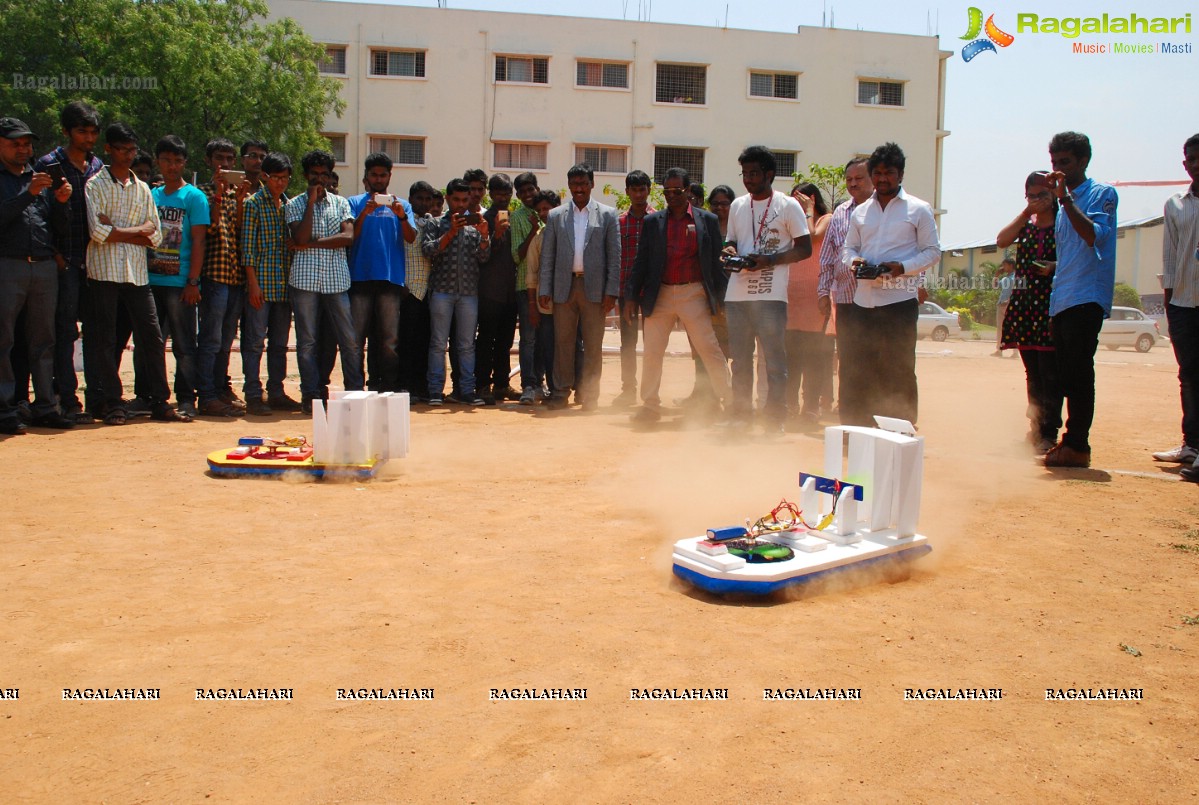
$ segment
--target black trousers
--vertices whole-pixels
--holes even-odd
[[[94,339],[95,343],[87,356],[96,363],[96,375],[103,392],[103,412],[91,411],[95,415],[102,415],[109,410],[123,408],[122,395],[123,389],[119,372],[120,366],[116,349],[117,319],[119,306],[123,304],[129,312],[135,350],[135,365],[139,371],[139,386],[144,386],[142,395],[151,405],[164,404],[170,399],[170,389],[166,372],[164,342],[150,285],[140,286],[124,283],[88,280],[88,297],[89,319],[84,331],[85,337]],[[140,375],[143,370],[146,376],[143,381]]]
[[[496,301],[480,297],[476,350],[476,388],[481,393],[489,393],[493,387],[508,387],[511,368],[510,352],[514,342],[517,314],[515,301]]]
[[[837,304],[837,335],[840,358],[839,412],[842,424],[875,427],[874,415],[904,419],[916,424],[918,411],[918,386],[915,371],[916,330],[919,306],[915,298],[880,307],[866,308],[853,304]]]
[[[1069,308],[1052,317],[1051,322],[1060,388],[1067,405],[1067,417],[1062,442],[1075,450],[1090,451],[1089,432],[1094,418],[1095,392],[1094,357],[1104,316],[1103,308],[1098,303],[1087,303]]]

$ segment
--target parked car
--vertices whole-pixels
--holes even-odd
[[[1135,308],[1113,306],[1109,318],[1104,320],[1099,337],[1099,343],[1114,351],[1122,346],[1134,347],[1138,352],[1148,352],[1162,337],[1157,322]]]
[[[920,304],[917,328],[917,338],[927,338],[939,342],[945,341],[952,332],[960,331],[961,327],[958,314],[948,312],[935,303],[925,302]]]

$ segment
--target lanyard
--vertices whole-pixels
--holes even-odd
[[[769,210],[773,200],[774,193],[772,191],[761,219],[759,223],[758,230],[755,236],[754,246],[755,250],[760,248],[761,241],[761,237],[766,225],[766,221]],[[754,219],[753,204],[754,200],[751,195],[750,199],[751,217],[751,226]]]

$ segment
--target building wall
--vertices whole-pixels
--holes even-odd
[[[423,179],[439,187],[471,166],[494,172],[492,141],[548,142],[546,169],[535,171],[543,187],[564,188],[577,143],[629,147],[629,167],[652,172],[655,145],[705,148],[704,181],[709,188],[722,182],[741,190],[737,154],[749,143],[798,153],[795,164],[802,170],[810,163],[841,164],[889,139],[901,144],[908,158],[905,188],[939,207],[945,54],[936,38],[817,28],[786,34],[664,24],[307,0],[267,0],[272,18],[293,17],[316,41],[346,46],[347,75],[340,79],[346,112],[327,121],[325,131],[346,134],[346,167],[339,169],[346,192],[357,190],[370,134],[426,137],[424,166],[395,166],[392,190],[402,195],[413,181]],[[656,62],[707,65],[707,104],[655,103]],[[371,47],[410,48],[426,52],[426,78],[370,77]],[[549,85],[518,85],[493,81],[496,54],[549,57]],[[629,62],[629,89],[584,89],[575,87],[577,58]],[[749,97],[749,69],[799,74],[798,101]],[[905,82],[903,107],[858,105],[856,84],[860,77]],[[597,188],[609,183],[623,188],[623,173],[596,174]],[[789,187],[790,177],[779,177],[778,188]]]

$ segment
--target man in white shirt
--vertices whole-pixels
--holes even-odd
[[[755,340],[760,340],[766,364],[767,384],[764,428],[768,434],[780,434],[784,431],[786,370],[785,335],[789,265],[811,256],[811,243],[804,210],[794,198],[773,189],[776,167],[775,156],[766,146],[755,145],[745,149],[738,158],[747,195],[737,198],[730,207],[725,254],[746,256],[749,266],[732,272],[725,295],[732,369],[732,412],[730,424],[737,428],[747,426],[752,409]]]
[[[906,159],[899,146],[889,142],[875,149],[868,162],[874,190],[872,196],[853,211],[842,255],[844,265],[858,266],[859,279],[852,306],[853,325],[867,337],[843,344],[840,413],[842,424],[874,427],[875,414],[917,422],[918,390],[915,369],[915,348],[921,274],[939,261],[941,253],[935,221],[931,206],[901,189]],[[881,272],[874,280],[861,277],[875,267]],[[844,374],[846,365],[852,366],[850,376]]]

